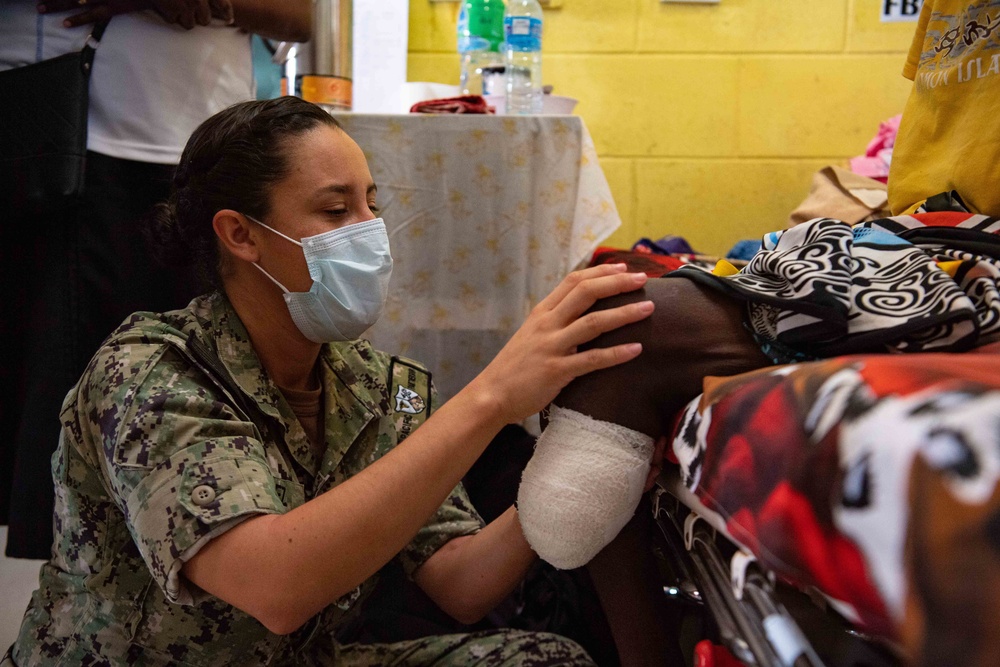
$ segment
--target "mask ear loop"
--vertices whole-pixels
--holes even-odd
[[[265,270],[257,263],[253,261],[252,265],[256,267],[260,271],[276,285],[282,290],[284,294],[288,294],[292,293]]]
[[[301,242],[297,241],[274,229],[253,217],[243,213],[245,217],[268,230],[301,247],[303,247]],[[258,264],[257,262],[252,262],[252,264],[276,285],[281,289],[284,294],[290,294],[291,292]]]
[[[297,245],[300,247],[304,247],[300,241],[297,241],[260,221],[253,217],[247,214],[243,214],[246,218],[252,221],[268,230]]]

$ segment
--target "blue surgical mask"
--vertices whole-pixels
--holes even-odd
[[[291,292],[260,266],[253,264],[281,289],[293,321],[302,334],[311,341],[318,343],[353,340],[359,337],[379,319],[385,306],[393,261],[390,254],[387,232],[382,218],[353,224],[297,241],[251,217],[245,217],[302,248],[313,283],[309,292]]]

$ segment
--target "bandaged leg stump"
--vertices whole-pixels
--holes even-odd
[[[654,447],[654,438],[619,425],[594,419],[578,412],[552,405],[548,426],[539,438],[533,455],[524,471],[518,493],[518,513],[523,532],[532,549],[544,560],[561,570],[584,566],[621,531],[631,518],[641,498]]]

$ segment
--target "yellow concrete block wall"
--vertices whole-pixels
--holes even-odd
[[[911,85],[900,75],[915,23],[879,23],[880,0],[722,0],[716,5],[665,3],[656,0],[560,0],[558,8],[545,10],[542,77],[559,93],[580,99],[577,110],[592,134],[624,224],[607,242],[625,248],[642,236],[684,235],[698,251],[723,255],[738,239],[753,238],[785,226],[789,212],[806,196],[813,172],[862,153],[881,121],[901,112]],[[408,80],[458,83],[455,31],[458,3],[410,0]]]

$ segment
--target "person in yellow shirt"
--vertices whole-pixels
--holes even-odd
[[[996,93],[1000,84],[1000,0],[925,0],[903,74],[915,83],[905,108],[895,146],[888,182],[889,206],[894,215],[912,212],[929,197],[952,190],[957,191],[970,212],[1000,216],[1000,189],[995,186],[992,176],[1000,159],[1000,133],[992,132],[1000,99]]]

